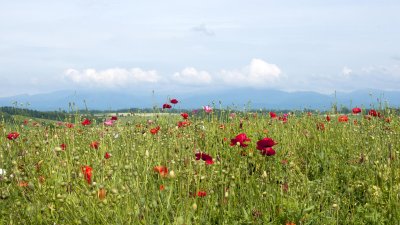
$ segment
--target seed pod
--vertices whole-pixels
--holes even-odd
[[[106,196],[106,189],[104,188],[100,188],[98,191],[98,197],[100,200],[104,200]]]

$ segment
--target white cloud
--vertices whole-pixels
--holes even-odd
[[[209,28],[205,24],[201,24],[198,26],[196,26],[192,28],[193,31],[201,33],[207,36],[214,36],[215,34],[215,32]]]
[[[268,63],[260,59],[252,59],[252,60],[249,66],[247,66],[240,70],[221,70],[219,74],[219,78],[221,78],[223,82],[229,85],[236,86],[264,87],[269,87],[275,84],[280,80],[281,76],[281,70],[277,65]]]
[[[161,78],[155,70],[146,71],[139,68],[125,69],[117,68],[114,68],[101,71],[97,71],[94,69],[88,69],[80,71],[74,69],[70,69],[66,70],[64,76],[67,80],[71,81],[76,84],[88,86],[97,86],[110,88],[119,87],[123,87],[131,84],[146,83],[155,83],[160,82]]]
[[[163,77],[154,70],[147,71],[139,68],[128,69],[118,68],[112,68],[99,71],[95,69],[88,69],[80,70],[72,69],[67,69],[64,74],[64,78],[68,81],[80,86],[89,87],[115,88],[126,87],[130,85],[140,84],[140,87],[144,87],[145,84],[159,85],[165,87],[169,85],[183,85],[192,87],[207,88],[211,86],[216,87],[251,87],[262,88],[275,87],[281,79],[281,71],[277,65],[268,63],[260,59],[252,59],[250,64],[240,69],[226,70],[221,70],[213,74],[204,70],[199,70],[193,67],[187,67],[169,77]]]
[[[348,76],[352,74],[353,70],[347,67],[348,66],[343,66],[345,67],[342,69],[342,74],[346,76]]]
[[[205,84],[210,84],[213,80],[210,74],[206,71],[199,71],[196,69],[192,67],[188,67],[179,72],[175,73],[172,78],[175,81],[184,84],[198,85]]]

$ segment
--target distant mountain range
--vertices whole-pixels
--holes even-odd
[[[239,109],[249,108],[256,109],[274,109],[278,110],[289,109],[312,109],[329,110],[335,103],[339,108],[344,107],[350,108],[357,106],[366,108],[377,107],[381,104],[387,104],[392,107],[400,107],[400,91],[361,90],[348,93],[339,92],[335,94],[327,95],[314,92],[288,92],[277,90],[269,90],[247,89],[243,88],[241,89],[235,89],[193,94],[179,94],[171,96],[161,94],[145,93],[133,94],[113,91],[79,91],[67,90],[41,94],[29,95],[26,94],[0,98],[0,106],[15,106],[43,111],[47,111],[62,110],[71,111],[86,109],[86,107],[90,110],[112,110],[134,108],[146,108],[161,107],[163,103],[167,102],[169,97],[176,98],[181,102],[174,107],[181,109],[189,109],[200,108],[205,105],[213,105],[216,107]]]

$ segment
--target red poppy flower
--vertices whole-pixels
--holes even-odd
[[[318,123],[317,125],[317,129],[323,131],[321,130],[325,130],[325,128],[324,123],[320,122],[322,123]]]
[[[353,114],[357,114],[361,113],[361,108],[357,107],[352,109]]]
[[[326,116],[326,121],[328,121],[328,123],[331,119],[329,115]]]
[[[205,153],[199,152],[197,153],[195,153],[196,159],[197,160],[203,159],[201,160],[205,161],[205,163],[209,165],[214,164],[213,158],[209,155]]]
[[[65,126],[68,128],[73,128],[74,126],[74,124],[70,123],[65,123]]]
[[[187,120],[189,116],[188,113],[183,113],[179,114],[183,117],[182,118],[186,120],[186,118]]]
[[[277,144],[273,139],[269,138],[263,138],[263,139],[258,141],[257,143],[257,147],[256,148],[261,151],[259,152],[263,155],[271,156],[276,154],[275,150],[271,148]]]
[[[271,147],[270,147],[260,150],[260,153],[263,155],[272,156],[276,154],[276,151]]]
[[[380,112],[375,111],[377,110],[371,109],[368,114],[371,116],[376,117],[381,117],[381,116]]]
[[[104,156],[105,159],[109,159],[111,156],[111,154],[107,152],[106,152]]]
[[[98,141],[93,141],[90,145],[91,148],[98,149],[100,144]]]
[[[272,118],[276,118],[277,116],[275,112],[269,112],[270,117]]]
[[[251,140],[246,136],[246,134],[244,133],[242,133],[238,135],[233,139],[231,139],[231,144],[229,145],[233,146],[237,145],[238,142],[240,146],[241,147],[247,147],[248,145],[243,142],[247,142]]]
[[[85,118],[84,122],[83,120],[81,124],[84,126],[90,125],[91,123],[91,121],[89,119]]]
[[[341,122],[347,122],[348,120],[348,116],[346,115],[341,115],[338,117],[338,121]]]
[[[7,135],[7,139],[12,140],[14,140],[18,138],[20,134],[17,132],[12,132]]]
[[[207,196],[207,195],[206,191],[198,191],[197,194],[198,197],[203,197]]]
[[[82,167],[82,171],[84,175],[84,177],[88,183],[89,184],[91,184],[92,172],[93,168],[92,170],[92,167],[86,165]]]
[[[150,133],[154,135],[157,134],[160,129],[160,126],[157,126],[157,127],[150,129]]]
[[[160,192],[161,191],[165,190],[165,186],[164,185],[160,185],[159,188]]]
[[[61,149],[64,150],[66,149],[67,145],[64,143],[63,142],[60,146]]]
[[[288,122],[287,121],[287,116],[279,116],[279,118],[278,119],[284,123]]]
[[[163,166],[155,166],[153,169],[154,171],[158,173],[161,177],[166,177],[168,175],[168,171],[167,167]]]
[[[186,121],[179,121],[177,125],[178,125],[179,128],[184,127],[186,127],[190,125],[190,123]]]
[[[257,149],[260,150],[261,150],[268,147],[272,147],[277,144],[273,139],[269,138],[263,138],[263,139],[258,141],[257,144]]]
[[[171,99],[170,102],[172,104],[177,104],[178,102],[178,100],[176,99]]]
[[[389,117],[388,116],[385,120],[386,123],[390,123],[391,122],[391,118]]]
[[[118,118],[117,116],[113,116],[112,115],[111,120],[115,121],[119,119]]]
[[[166,103],[164,104],[163,105],[163,109],[168,109],[172,107],[172,106]]]

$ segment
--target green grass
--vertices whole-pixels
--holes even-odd
[[[400,144],[399,116],[385,112],[385,117],[366,119],[362,116],[349,115],[349,122],[338,122],[336,117],[332,116],[332,121],[326,123],[324,115],[291,115],[286,123],[262,114],[257,115],[238,113],[234,119],[229,119],[230,112],[222,112],[222,116],[200,114],[189,116],[190,126],[177,128],[177,122],[183,119],[176,116],[135,117],[129,124],[129,118],[120,119],[113,127],[105,127],[99,122],[85,127],[76,123],[74,129],[56,125],[32,125],[32,121],[27,125],[2,123],[0,133],[0,168],[6,170],[6,175],[0,175],[0,224],[254,224],[284,224],[290,222],[297,224],[400,224],[400,164],[398,159]],[[262,156],[256,148],[256,141],[268,136],[277,142],[275,156]],[[251,140],[248,147],[230,146],[230,140],[240,133],[246,133]],[[195,161],[195,154],[199,150],[212,156],[215,163],[207,166],[203,160]],[[86,164],[93,168],[92,184],[88,184],[81,169]],[[167,166],[170,175],[162,177],[152,169],[157,165]],[[6,135],[14,130],[21,134],[16,140],[7,140]],[[107,197],[100,199],[97,192],[104,187]],[[98,150],[89,147],[92,141],[101,142]],[[150,134],[150,129],[158,126],[162,129],[155,135]],[[197,191],[204,191],[208,194],[204,197],[196,196]],[[63,142],[68,146],[64,152],[58,148]],[[325,126],[324,130],[317,129],[317,124],[323,122]],[[107,151],[113,156],[108,159],[103,158]],[[384,122],[386,117],[392,118],[390,123]],[[148,119],[153,120],[153,124],[147,124]],[[22,180],[28,184],[20,186]],[[224,129],[219,128],[224,123]]]

